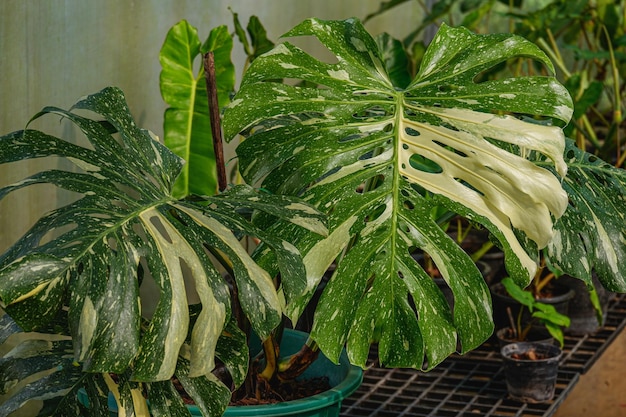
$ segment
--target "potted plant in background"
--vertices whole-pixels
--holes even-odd
[[[510,321],[509,326],[498,330],[497,334],[501,347],[512,342],[537,341],[545,341],[556,340],[562,349],[564,342],[563,327],[569,327],[570,323],[569,317],[558,312],[556,308],[551,304],[544,303],[536,299],[532,293],[521,288],[512,280],[506,276],[501,282],[510,296],[522,306],[514,315],[510,308],[507,309],[508,316]],[[524,318],[526,312],[529,314]],[[534,330],[535,334],[531,334]]]
[[[560,359],[564,343],[563,327],[567,327],[571,324],[569,317],[558,312],[554,306],[540,301],[529,291],[522,289],[510,277],[505,277],[501,282],[510,296],[523,306],[514,318],[509,307],[507,311],[510,319],[510,326],[498,330],[497,335],[504,368],[507,388],[510,397],[524,402],[539,402],[551,400],[554,396]],[[524,315],[527,310],[531,317],[524,322]],[[553,343],[556,339],[558,346]]]
[[[226,307],[231,296],[226,285],[207,288],[197,279],[203,304],[189,346],[182,344],[187,331],[180,283],[166,272],[203,272],[218,279],[218,274],[205,265],[213,255],[226,269],[233,268],[238,297],[272,361],[276,345],[272,336],[283,310],[294,323],[330,264],[338,264],[320,299],[308,347],[337,361],[345,345],[350,362],[364,366],[372,342],[378,344],[379,358],[384,365],[431,369],[457,349],[464,353],[481,344],[493,332],[489,291],[473,261],[432,219],[431,210],[442,206],[486,227],[502,247],[511,277],[525,286],[535,270],[537,249],[551,243],[556,250],[569,241],[571,230],[599,236],[598,242],[608,246],[624,235],[624,221],[603,230],[617,230],[617,236],[598,233],[602,221],[568,229],[555,228],[560,240],[553,239],[553,217],[571,221],[592,218],[595,213],[568,207],[568,197],[576,203],[599,204],[581,192],[580,177],[563,177],[567,167],[603,180],[612,197],[624,196],[623,177],[565,142],[560,128],[544,122],[567,123],[572,105],[567,91],[550,76],[551,61],[533,44],[513,35],[475,35],[464,29],[443,26],[425,54],[420,70],[412,81],[403,63],[404,50],[388,36],[374,40],[357,20],[333,21],[310,19],[292,29],[286,36],[314,35],[337,56],[337,63],[323,63],[286,42],[254,60],[224,117],[226,138],[247,137],[238,148],[241,175],[249,184],[262,185],[269,197],[242,186],[215,197],[191,197],[180,201],[169,194],[180,162],[137,128],[117,101],[103,93],[79,102],[76,108],[87,108],[107,116],[108,122],[98,122],[53,108],[86,129],[94,149],[64,145],[63,141],[26,130],[43,145],[37,148],[20,133],[5,135],[1,153],[3,162],[57,153],[52,142],[84,172],[77,174],[62,172],[47,173],[2,189],[4,193],[37,181],[52,181],[86,195],[78,202],[47,216],[32,230],[44,235],[50,221],[56,219],[71,229],[39,247],[41,236],[31,233],[2,256],[2,298],[10,316],[32,327],[34,318],[42,318],[40,306],[48,306],[44,330],[73,336],[47,345],[40,369],[57,369],[51,377],[30,385],[19,385],[3,410],[17,409],[26,400],[48,392],[44,408],[74,415],[84,411],[74,399],[81,384],[88,394],[92,414],[106,410],[106,391],[115,392],[124,410],[147,412],[146,391],[153,416],[185,409],[169,379],[175,373],[205,414],[222,410],[231,391],[210,372],[216,356],[224,362],[235,385],[243,383],[248,354],[240,323],[230,320],[206,326],[220,305],[207,303],[218,290]],[[115,312],[136,326],[132,334],[140,350],[122,349],[129,356],[122,362],[108,351],[128,344],[102,344],[118,329],[94,307],[112,290],[125,290],[118,278],[127,277],[129,302]],[[543,64],[545,75],[476,83],[476,76],[519,54]],[[149,271],[167,294],[177,295],[176,303],[161,295],[155,315],[142,327],[135,289]],[[454,294],[455,306],[452,312],[435,285],[410,255],[418,247],[431,255]],[[247,231],[268,241],[255,250],[255,264],[235,244],[223,246],[210,231],[213,225],[230,238],[225,228]],[[80,220],[107,229],[118,217],[138,220],[106,240],[103,233],[84,236]],[[14,354],[3,360],[15,367],[10,380],[22,381],[29,375],[24,358]],[[267,215],[256,211],[250,224],[232,214],[240,204],[270,211]],[[159,337],[158,325],[177,332],[181,350]],[[623,275],[600,277],[616,290],[625,290]],[[108,268],[97,250],[79,250],[94,244],[115,260],[116,268]],[[327,213],[329,230],[325,238],[300,226],[325,234],[315,209]],[[177,306],[183,322],[169,322],[170,305]],[[215,349],[202,349],[203,334],[210,332]],[[160,366],[152,346],[170,359],[168,367]],[[594,265],[597,255],[590,248],[579,255]],[[98,208],[69,219],[84,204]],[[88,263],[71,263],[71,255],[87,256]],[[68,274],[54,275],[69,262],[75,266]],[[249,270],[257,271],[264,279],[257,283]],[[521,115],[536,115],[545,120],[523,119]],[[185,250],[160,251],[182,244]],[[295,86],[279,79],[305,81]],[[274,203],[297,211],[276,210]],[[157,239],[145,250],[133,250]],[[109,371],[122,375],[112,382]],[[112,169],[121,161],[128,169]]]
[[[545,259],[542,255],[540,266],[531,281],[531,282],[525,290],[536,302],[553,306],[558,313],[567,315],[569,311],[569,302],[575,295],[573,290],[556,279],[556,274],[546,264]],[[507,327],[510,325],[509,312],[510,309],[515,317],[519,315],[525,323],[530,320],[530,313],[527,309],[527,303],[521,303],[518,298],[511,294],[512,288],[511,284],[505,281],[506,277],[500,281],[496,282],[489,287],[493,298],[494,312],[494,322],[497,328]]]

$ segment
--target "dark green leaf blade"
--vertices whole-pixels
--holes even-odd
[[[565,213],[555,225],[557,236],[546,249],[550,262],[563,272],[575,277],[582,279],[590,285],[592,270],[596,272],[604,287],[612,291],[622,292],[626,291],[626,231],[624,227],[626,220],[623,207],[626,202],[626,171],[616,168],[592,155],[582,151],[576,147],[573,141],[568,141],[565,155],[568,166],[568,174],[562,185],[567,191],[570,198],[570,203]]]

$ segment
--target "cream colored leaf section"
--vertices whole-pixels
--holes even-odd
[[[402,176],[434,193],[442,195],[471,209],[478,214],[487,217],[500,229],[530,275],[536,270],[535,262],[527,255],[514,234],[511,225],[523,231],[541,247],[545,247],[553,236],[552,215],[560,217],[567,206],[567,196],[558,178],[549,171],[492,144],[485,139],[490,138],[517,145],[524,150],[536,150],[542,152],[554,161],[559,172],[565,175],[566,169],[563,159],[564,137],[560,128],[527,123],[512,117],[505,117],[462,109],[420,108],[416,111],[433,115],[441,120],[441,125],[413,121],[406,118],[401,119],[399,132],[402,145],[397,153]],[[430,170],[417,168],[411,165],[411,159],[416,154],[433,162],[441,168]]]
[[[134,417],[150,417],[150,414],[147,402],[140,389],[132,389],[131,394],[133,402]],[[103,373],[102,375],[108,387],[116,402],[118,410],[118,417],[127,417],[126,409],[121,405],[121,396],[119,392],[118,386],[113,380],[109,374]]]
[[[196,290],[202,304],[202,310],[199,315],[191,335],[190,367],[189,376],[194,377],[209,374],[213,369],[216,344],[225,324],[226,318],[226,306],[215,298],[212,288],[208,284],[209,280],[201,261],[190,246],[186,245],[183,258],[191,270]],[[192,217],[197,216],[198,212],[189,209],[183,206],[178,206],[179,210],[183,211]]]
[[[200,259],[184,237],[155,208],[144,212],[140,216],[146,228],[157,244],[170,278],[171,292],[171,301],[170,324],[167,335],[164,341],[164,358],[155,380],[161,380],[170,377],[174,371],[180,349],[185,340],[189,323],[188,304],[181,261],[184,261],[192,272],[192,277],[203,308],[201,313],[192,332],[191,353],[191,372],[196,376],[203,375],[211,371],[214,366],[214,353],[218,338],[221,333],[226,317],[226,309],[224,305],[216,300],[211,289],[208,284],[208,278]]]
[[[282,308],[271,276],[262,268],[256,264],[230,230],[222,224],[216,220],[206,216],[197,211],[191,210],[183,206],[176,206],[182,211],[186,213],[198,224],[210,230],[217,235],[222,241],[244,264],[248,275],[254,283],[259,291],[261,296],[265,301],[278,315],[282,315]],[[259,314],[269,315],[269,312],[265,311],[263,305],[258,305]]]
[[[350,229],[357,220],[357,216],[353,216],[346,221],[335,228],[329,236],[315,244],[307,253],[303,259],[306,272],[307,282],[305,293],[311,293],[316,289],[322,277],[327,270],[340,253],[348,244],[351,238]],[[286,315],[295,323],[297,321],[305,306],[298,303],[292,303],[286,307]]]
[[[327,228],[322,221],[318,219],[299,215],[296,213],[299,211],[306,214],[315,214],[316,212],[313,208],[304,204],[300,203],[293,203],[285,207],[286,209],[293,210],[294,212],[293,216],[290,217],[289,221],[306,229],[316,233],[322,236],[327,236],[329,232]]]

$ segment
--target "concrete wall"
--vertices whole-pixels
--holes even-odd
[[[111,85],[124,89],[132,112],[140,125],[162,136],[163,113],[165,109],[159,90],[159,51],[168,30],[181,19],[186,19],[198,29],[201,39],[205,39],[212,27],[225,24],[232,28],[232,15],[228,8],[238,13],[244,26],[251,15],[257,15],[266,28],[271,39],[275,39],[305,18],[312,16],[329,19],[341,19],[354,16],[361,18],[378,9],[380,0],[185,0],[51,0],[41,1],[1,0],[0,5],[0,135],[22,129],[29,118],[47,104],[68,108],[79,98]],[[50,187],[40,186],[28,191],[20,191],[0,202],[0,253],[27,230],[42,213],[71,198]],[[407,33],[421,21],[421,9],[416,1],[412,1],[369,22],[368,29],[374,34],[385,31],[399,37]],[[43,168],[41,162],[11,164],[0,168],[0,187]],[[51,117],[42,123],[37,122],[34,126],[58,135],[72,136],[71,128]],[[233,59],[240,69],[244,58],[241,46],[236,44]]]

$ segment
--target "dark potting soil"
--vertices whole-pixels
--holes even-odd
[[[273,384],[258,390],[258,396],[251,397],[245,395],[243,388],[235,392],[229,404],[237,406],[270,404],[300,399],[312,396],[328,390],[331,388],[327,377],[318,377],[310,379],[291,381],[283,383]],[[184,404],[191,405],[195,404],[192,398],[185,391],[178,379],[174,378],[172,380],[175,387],[180,394]]]
[[[331,388],[327,377],[317,377],[311,379],[291,381],[277,384],[273,384],[260,391],[258,397],[249,397],[237,398],[234,394],[229,405],[255,405],[270,404],[300,399],[310,397],[328,390]]]
[[[519,353],[515,353],[511,354],[511,358],[519,360],[537,360],[546,359],[549,357],[547,354],[540,352],[536,352],[535,348],[527,351]]]

